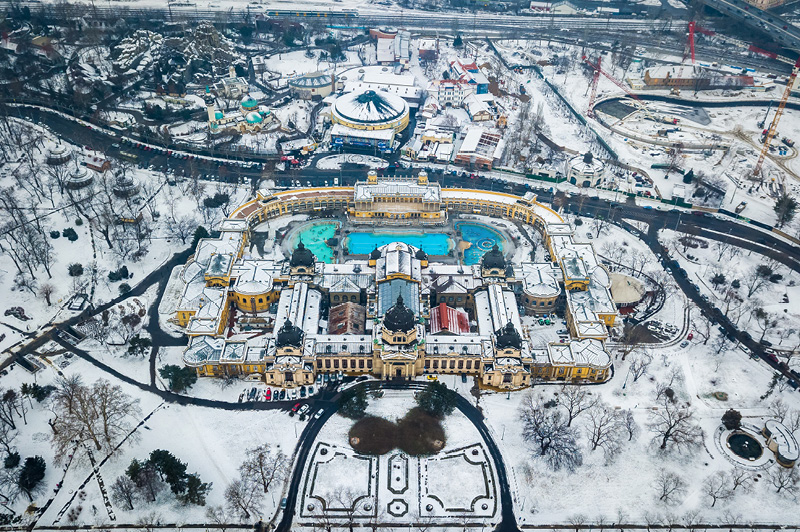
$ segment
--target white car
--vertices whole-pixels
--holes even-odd
[[[306,414],[310,409],[309,405],[307,404],[305,404],[299,409],[298,414],[300,416],[302,416]]]

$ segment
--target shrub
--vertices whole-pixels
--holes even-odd
[[[16,451],[12,451],[5,457],[4,462],[4,468],[9,469],[14,468],[18,466],[21,460],[20,454]]]
[[[83,224],[83,220],[80,218],[76,218],[75,221],[75,225],[77,226],[81,226]]]
[[[577,218],[574,223],[576,227],[577,226],[582,226],[583,224],[583,220],[579,218]]]
[[[73,277],[77,277],[83,275],[84,271],[82,264],[78,263],[71,263],[68,267],[68,271],[69,275]]]
[[[368,405],[368,401],[366,392],[363,386],[357,386],[354,388],[350,388],[344,391],[339,401],[340,405],[339,412],[342,416],[352,419],[359,419],[364,417],[366,409]]]
[[[456,397],[454,392],[448,389],[446,385],[438,381],[429,383],[426,388],[417,394],[416,400],[418,405],[427,413],[432,416],[440,418],[450,414],[454,409],[456,405]]]
[[[735,430],[740,428],[741,424],[742,416],[740,412],[734,409],[728,409],[723,415],[721,419],[722,423],[726,429],[731,430]]]
[[[59,238],[61,233],[57,230],[50,231],[50,237],[53,239],[57,239]]]
[[[127,266],[123,265],[122,267],[115,271],[109,272],[108,277],[110,281],[114,282],[129,278],[129,272]]]
[[[62,235],[70,241],[73,242],[77,240],[78,239],[78,235],[74,229],[70,227],[68,228],[67,228],[62,231]]]
[[[118,288],[120,295],[124,295],[127,293],[131,291],[131,286],[127,283],[121,283]]]

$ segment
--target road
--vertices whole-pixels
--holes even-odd
[[[800,53],[800,29],[778,15],[764,11],[742,0],[700,0],[706,5],[743,22],[748,26],[765,34],[783,46]]]

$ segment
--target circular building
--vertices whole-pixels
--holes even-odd
[[[384,91],[364,90],[341,95],[334,103],[331,118],[334,124],[340,124],[351,129],[368,131],[381,130],[392,130],[397,134],[407,127],[409,119],[409,108],[407,102],[399,96]]]
[[[646,296],[646,289],[642,282],[630,276],[617,273],[610,273],[611,286],[610,289],[613,300],[618,309],[629,309],[634,307]]]
[[[65,188],[72,190],[77,190],[89,186],[93,181],[93,174],[87,170],[84,166],[76,166],[74,170],[68,175],[64,183]]]
[[[123,174],[118,174],[115,179],[112,189],[115,196],[122,198],[128,198],[136,195],[139,191],[139,185],[133,177]]]
[[[333,74],[328,74],[321,72],[313,72],[293,78],[288,81],[288,85],[292,93],[299,98],[307,100],[318,98],[325,98],[333,92],[335,83],[335,78]]]
[[[605,174],[605,164],[600,160],[595,158],[590,151],[583,155],[578,155],[568,160],[566,164],[565,175],[570,183],[580,187],[595,187],[599,185]]]
[[[50,148],[47,153],[47,163],[51,165],[58,165],[63,164],[70,160],[71,154],[63,144],[59,144]]]

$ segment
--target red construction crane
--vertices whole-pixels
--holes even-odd
[[[757,163],[753,171],[753,176],[757,176],[760,174],[762,165],[770,146],[772,140],[777,130],[777,127],[786,105],[796,79],[800,68],[800,58],[798,58],[794,65],[792,72],[788,78],[786,87],[770,126],[766,133],[763,146]]]
[[[597,92],[598,80],[599,80],[601,60],[602,56],[598,56],[597,63],[596,65],[587,60],[584,55],[584,60],[588,63],[593,67],[593,75],[591,83],[591,94],[588,106],[587,113],[588,117],[594,117],[594,113],[593,109],[596,97]]]
[[[596,87],[599,74],[602,74],[618,87],[624,91],[629,96],[634,99],[639,106],[648,116],[652,120],[658,122],[649,111],[643,101],[624,84],[618,80],[601,68],[601,61],[599,56],[596,64],[592,62],[585,56],[581,57],[594,71],[593,82],[593,88],[592,97],[590,101],[588,114],[592,116],[593,114],[594,98],[596,94]]]

